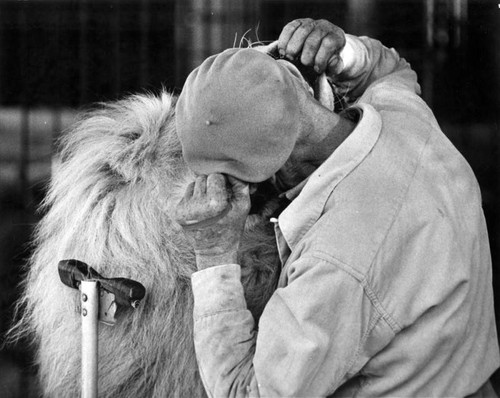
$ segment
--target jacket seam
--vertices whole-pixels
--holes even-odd
[[[411,179],[407,186],[401,190],[400,194],[394,202],[393,213],[392,219],[387,228],[384,236],[377,248],[374,252],[367,270],[360,281],[369,293],[379,308],[383,311],[382,314],[394,333],[398,333],[402,330],[402,326],[389,313],[383,306],[375,292],[369,283],[366,276],[372,269],[376,261],[378,255],[384,246],[392,229],[402,210],[405,199],[416,179],[414,179],[421,161],[422,157],[428,146],[431,136],[429,135],[425,141],[419,154],[416,159],[416,163],[411,174]],[[432,125],[428,127],[432,129]]]
[[[372,288],[364,275],[356,270],[354,268],[328,253],[318,250],[311,254],[311,256],[328,262],[342,270],[358,281],[363,288],[363,290],[373,307],[379,315],[390,327],[395,334],[402,330],[402,328],[399,324],[384,307],[380,301],[377,295]]]
[[[360,273],[347,264],[336,258],[330,254],[319,250],[318,250],[310,254],[310,256],[329,263],[333,266],[343,271],[355,279],[361,286],[365,295],[367,296],[376,313],[373,320],[369,324],[366,331],[363,334],[360,339],[355,352],[345,369],[344,376],[352,373],[352,369],[358,360],[362,349],[368,337],[375,327],[381,320],[388,324],[394,334],[397,334],[402,328],[390,315],[381,304],[377,296],[373,290],[369,285],[365,277]],[[330,386],[333,392],[339,386],[337,385]]]
[[[207,318],[210,318],[219,315],[227,313],[234,313],[245,312],[249,310],[246,308],[229,308],[227,309],[220,310],[212,312],[211,312],[197,316],[194,318],[194,322],[198,322]]]

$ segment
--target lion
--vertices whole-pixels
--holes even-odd
[[[75,258],[88,264],[105,277],[125,277],[141,282],[148,292],[137,310],[123,310],[114,326],[99,325],[99,395],[105,397],[199,397],[205,395],[198,371],[192,336],[192,313],[193,303],[190,278],[196,267],[194,254],[180,227],[171,219],[170,212],[194,177],[183,161],[181,146],[175,130],[175,96],[163,90],[156,94],[149,93],[132,95],[118,101],[101,104],[81,115],[73,127],[63,134],[58,146],[57,162],[42,209],[45,215],[37,227],[33,242],[34,252],[29,262],[19,305],[21,316],[11,335],[17,338],[28,337],[35,347],[40,389],[46,397],[76,397],[81,393],[80,316],[78,312],[79,292],[62,284],[58,275],[57,264],[61,259]],[[248,306],[257,321],[276,285],[280,265],[275,242],[273,226],[268,220],[279,204],[275,194],[265,183],[253,196],[253,210],[247,221],[239,252],[243,283]]]

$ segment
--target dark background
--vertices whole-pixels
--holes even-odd
[[[500,126],[500,1],[476,0],[283,0],[279,1],[207,0],[67,0],[0,0],[0,334],[8,328],[21,274],[21,267],[29,253],[28,241],[34,225],[42,214],[35,212],[50,173],[54,140],[72,121],[78,110],[94,102],[116,99],[133,92],[158,91],[163,87],[175,92],[179,91],[187,74],[206,57],[225,48],[240,44],[242,37],[252,41],[276,39],[284,25],[292,19],[304,17],[328,19],[353,34],[371,36],[396,49],[410,62],[419,75],[424,98],[434,111],[443,130],[471,164],[480,183],[492,250],[495,294],[500,298],[500,191]],[[30,351],[22,344],[0,350],[0,397],[22,397],[35,395]],[[498,314],[500,303],[497,297],[496,308]],[[495,374],[495,386],[500,385]]]

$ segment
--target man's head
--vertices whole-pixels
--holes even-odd
[[[289,158],[297,143],[310,127],[310,120],[305,116],[306,102],[314,100],[306,83],[295,68],[288,67],[265,54],[254,49],[229,49],[217,55],[210,57],[189,75],[176,106],[176,119],[177,129],[183,148],[183,155],[189,167],[198,174],[222,173],[229,174],[248,182],[261,182],[273,176]]]

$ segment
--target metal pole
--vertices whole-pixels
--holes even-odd
[[[97,398],[98,372],[97,360],[98,358],[98,328],[99,286],[97,281],[81,281],[80,289],[81,293],[82,337],[81,351],[82,355],[82,398]]]

